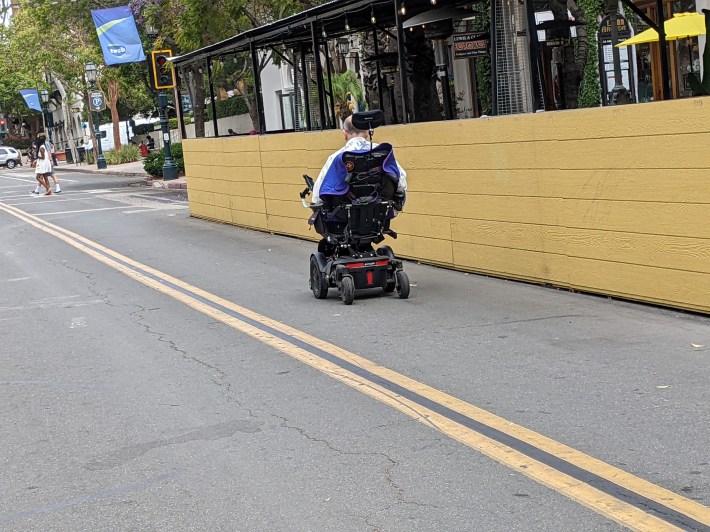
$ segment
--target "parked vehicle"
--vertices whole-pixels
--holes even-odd
[[[0,165],[5,165],[8,169],[12,169],[16,166],[22,164],[21,157],[21,153],[14,148],[5,146],[1,146],[0,149]]]

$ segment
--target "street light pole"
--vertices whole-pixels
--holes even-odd
[[[97,145],[97,169],[107,169],[107,164],[103,155],[100,135],[101,135],[99,124],[99,115],[98,111],[94,111],[94,122],[95,134]],[[91,90],[95,88],[97,69],[96,65],[92,62],[88,62],[85,66],[85,70],[87,81],[89,82]]]

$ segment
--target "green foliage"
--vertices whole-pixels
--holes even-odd
[[[697,74],[692,73],[688,75],[688,80],[694,95],[701,96],[710,96],[710,41],[706,40],[702,57],[703,67],[703,76],[701,80],[699,73]],[[704,9],[706,33],[710,33],[710,10]]]
[[[359,78],[355,72],[348,70],[340,74],[337,74],[332,77],[333,99],[336,114],[343,120],[352,113],[356,102],[364,100],[364,88]]]
[[[228,117],[235,116],[248,113],[248,108],[243,98],[239,97],[233,97],[228,99],[215,102],[217,117],[218,119]],[[212,110],[209,104],[206,108],[206,120],[212,120]]]
[[[31,140],[27,138],[8,134],[3,139],[3,145],[11,147],[24,152],[29,148],[31,144]]]
[[[87,150],[86,153],[86,160],[87,164],[93,164],[95,163],[94,152],[93,150]]]
[[[601,105],[601,89],[599,75],[598,43],[597,36],[600,26],[598,19],[604,13],[603,3],[599,0],[578,0],[577,4],[584,12],[584,16],[587,22],[588,40],[588,49],[586,66],[583,74],[581,88],[578,100],[578,105],[580,108],[589,107],[597,107]]]
[[[116,165],[123,164],[140,160],[141,156],[138,147],[130,144],[124,145],[117,149],[111,149],[104,154],[106,161],[109,165]]]
[[[164,162],[164,154],[163,150],[158,150],[148,155],[144,160],[144,170],[150,175],[154,177],[162,177],[162,169]],[[183,153],[181,144],[171,144],[171,154],[178,168],[179,173],[184,174],[184,164]]]

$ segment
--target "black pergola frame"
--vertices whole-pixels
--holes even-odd
[[[429,0],[335,0],[269,24],[252,29],[225,40],[175,58],[172,63],[178,68],[197,62],[206,61],[211,98],[214,103],[211,61],[225,55],[246,52],[251,54],[254,74],[258,72],[258,51],[269,49],[285,60],[278,48],[307,49],[317,52],[326,39],[334,39],[354,33],[372,33],[377,48],[377,33],[382,32],[389,34],[397,44],[398,66],[401,88],[401,104],[404,111],[401,123],[411,123],[412,115],[409,100],[408,72],[406,58],[406,33],[402,27],[402,5],[406,3],[407,15],[449,5],[453,6],[470,3],[470,0],[438,0],[435,7]],[[334,128],[337,121],[331,104],[330,114],[326,108],[327,98],[333,99],[332,82],[328,46],[324,46],[327,64],[327,73],[324,77],[319,53],[313,53],[316,69],[316,79],[311,81],[316,84],[319,101],[320,129],[324,129],[329,121]],[[264,107],[259,74],[254,76],[254,88],[256,104],[259,111],[260,133],[267,133],[263,112]],[[379,62],[376,63],[378,98],[383,102],[382,77]],[[306,114],[307,125],[306,130],[312,130],[308,110]],[[213,109],[215,137],[217,133],[216,114]],[[395,28],[396,34],[391,33],[388,28]],[[377,22],[373,23],[371,18],[374,14]],[[304,103],[309,105],[308,98],[304,98]]]
[[[397,42],[397,48],[403,115],[401,122],[405,124],[413,121],[409,102],[406,53],[406,33],[402,27],[402,9],[406,2],[407,15],[415,15],[434,8],[431,0],[334,0],[305,11],[247,31],[225,40],[175,58],[172,62],[178,67],[203,60],[207,62],[215,135],[219,137],[215,108],[211,61],[222,56],[244,52],[251,53],[254,82],[255,99],[259,117],[261,135],[266,132],[263,98],[260,79],[258,50],[269,49],[290,63],[277,47],[300,49],[302,62],[305,62],[305,50],[309,48],[313,51],[316,70],[316,80],[311,80],[305,73],[305,66],[301,65],[305,80],[314,82],[317,86],[321,130],[329,121],[334,129],[337,122],[332,104],[329,111],[325,109],[328,96],[333,102],[333,92],[328,47],[324,46],[326,58],[328,86],[326,90],[319,50],[326,39],[334,39],[354,33],[374,32],[375,55],[378,55],[377,32],[386,32]],[[658,32],[661,51],[661,73],[663,84],[663,99],[670,99],[670,81],[662,4],[663,0],[656,0],[658,5],[658,23],[654,22],[629,0],[621,1]],[[527,0],[528,30],[531,36],[530,50],[532,59],[538,47],[534,18],[533,0]],[[472,0],[436,0],[436,8],[469,4]],[[378,98],[383,102],[382,77],[379,60],[376,64]],[[539,75],[537,59],[532,63],[531,73],[533,85]],[[306,131],[312,131],[310,109],[306,109]],[[495,46],[492,46],[492,73],[495,79]],[[544,108],[545,102],[536,100],[535,109]],[[303,101],[307,108],[311,105],[307,96]],[[392,34],[388,28],[394,28],[397,34]],[[495,102],[496,89],[491,93]],[[371,16],[376,18],[377,22],[372,23]]]

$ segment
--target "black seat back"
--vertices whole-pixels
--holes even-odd
[[[392,146],[388,144],[381,144],[367,152],[362,153],[354,152],[343,152],[342,160],[348,172],[346,181],[349,185],[349,194],[351,201],[355,204],[363,204],[382,199],[392,199],[396,186],[396,176],[387,174],[384,169],[385,161],[392,151]]]

